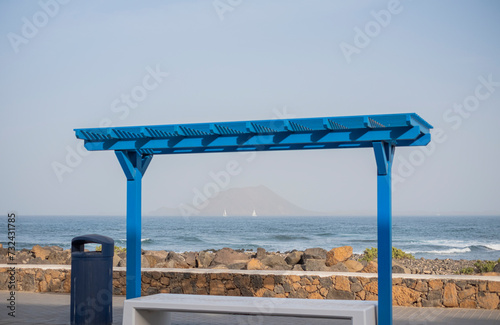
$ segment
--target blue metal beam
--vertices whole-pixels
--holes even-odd
[[[141,219],[142,179],[153,156],[149,155],[144,156],[134,152],[115,151],[116,155],[121,166],[127,178],[127,235],[126,294],[127,299],[141,297]]]
[[[390,115],[381,115],[274,120],[168,125],[80,129],[75,130],[78,138],[85,140],[85,147],[89,150],[109,150],[136,151],[142,154],[169,154],[215,152],[231,152],[245,150],[254,150],[258,151],[347,148],[356,147],[371,147],[373,142],[382,141],[401,146],[426,145],[430,140],[430,125],[415,114],[394,114]]]
[[[381,141],[394,142],[399,146],[412,146],[416,141],[423,142],[430,140],[416,127],[411,129],[366,131],[330,132],[321,132],[278,134],[250,134],[239,136],[206,136],[194,138],[190,137],[173,137],[169,139],[162,139],[148,138],[120,140],[120,141],[113,140],[86,141],[85,146],[88,150],[136,150],[142,153],[155,154],[197,153],[219,149],[224,152],[237,151],[243,148],[247,150],[273,150],[277,146],[289,146],[289,150],[307,149],[311,145],[319,149],[340,148],[347,146],[370,147],[373,141]]]
[[[378,314],[378,324],[392,325],[392,229],[392,199],[391,170],[395,149],[394,145],[383,142],[374,142],[373,144],[378,173],[377,180],[377,220],[378,254],[378,295],[379,299]]]

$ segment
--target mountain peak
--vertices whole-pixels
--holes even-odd
[[[306,210],[292,203],[279,195],[264,185],[239,188],[232,188],[219,192],[216,196],[209,199],[208,204],[201,209],[197,215],[204,216],[222,216],[225,211],[228,217],[235,216],[252,216],[254,211],[259,216],[312,216],[325,215],[322,213]],[[182,214],[180,209],[162,208],[150,213],[153,215],[178,216]]]

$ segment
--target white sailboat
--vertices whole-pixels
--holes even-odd
[[[256,211],[254,208],[252,214],[253,217],[257,216]]]
[[[227,217],[227,215],[228,217],[227,212],[225,208],[222,216],[225,217]]]

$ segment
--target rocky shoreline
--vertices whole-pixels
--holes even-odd
[[[364,254],[353,254],[352,247],[348,246],[334,248],[329,251],[321,248],[311,248],[303,251],[277,252],[268,252],[262,248],[255,251],[234,250],[230,248],[192,252],[177,253],[170,251],[158,251],[142,250],[142,268],[194,268],[252,270],[283,270],[306,271],[354,272],[377,273],[376,259],[367,263]],[[465,269],[469,268],[469,274],[481,274],[480,270],[473,265],[477,261],[444,259],[393,259],[393,273],[441,275],[459,274]],[[16,252],[16,260],[18,264],[54,264],[71,265],[71,250],[55,246],[42,247],[36,244],[31,250],[25,249]],[[126,253],[124,249],[116,248],[113,265],[122,267],[126,265]],[[0,264],[7,264],[7,249],[0,247]],[[487,275],[500,275],[500,264],[496,264],[492,273]]]

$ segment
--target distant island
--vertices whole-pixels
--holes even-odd
[[[260,186],[228,189],[220,192],[215,197],[207,199],[207,204],[202,206],[202,208],[197,208],[190,202],[183,203],[184,209],[196,210],[198,216],[223,216],[228,217],[251,216],[328,216],[328,213],[308,210],[300,207],[292,203],[274,192],[265,186],[261,185]],[[163,207],[145,214],[152,216],[182,216],[183,208],[179,207]]]

